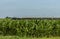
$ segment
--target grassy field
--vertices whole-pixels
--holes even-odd
[[[27,38],[25,37],[21,38],[23,37],[19,38],[21,37],[11,36],[0,36],[0,39],[60,39],[60,37],[56,37],[46,38],[47,37],[41,38]]]

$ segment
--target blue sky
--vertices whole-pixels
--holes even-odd
[[[60,0],[0,0],[0,17],[12,16],[13,17],[47,17],[45,16],[51,17],[55,16],[56,17],[60,17]]]

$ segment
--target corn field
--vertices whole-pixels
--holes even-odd
[[[14,35],[22,37],[26,36],[29,37],[43,37],[48,36],[46,37],[55,36],[60,36],[60,20],[53,20],[55,19],[50,20],[46,19],[42,20],[38,19],[34,19],[30,20],[31,19],[27,20],[29,19],[22,20],[21,18],[21,20],[17,20],[7,19],[0,19],[0,35],[5,35],[3,36],[10,35]]]

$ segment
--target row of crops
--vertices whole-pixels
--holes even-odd
[[[55,19],[50,20],[46,19],[42,20],[38,19],[24,19],[26,20],[23,19],[19,20],[5,19],[0,19],[0,35],[14,35],[24,37],[22,36],[33,37],[41,37],[48,36],[46,37],[55,36],[60,36],[60,20],[53,20]]]

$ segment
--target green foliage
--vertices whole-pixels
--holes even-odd
[[[46,37],[55,36],[60,36],[60,20],[55,20],[51,19],[53,20],[43,19],[45,20],[37,19],[32,19],[28,20],[28,19],[23,20],[25,19],[17,20],[7,19],[9,18],[5,19],[0,19],[0,35],[15,35],[23,37],[23,36],[32,37],[43,37],[48,36]]]

